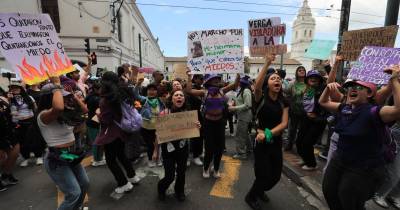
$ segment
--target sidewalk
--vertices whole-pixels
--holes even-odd
[[[314,171],[306,171],[302,170],[300,166],[296,165],[297,162],[301,160],[301,159],[294,150],[287,152],[283,152],[284,163],[283,166],[283,173],[295,183],[299,186],[306,190],[306,191],[317,199],[316,203],[316,207],[321,210],[325,209],[329,209],[324,198],[322,190],[323,168],[325,167],[326,161],[318,157],[320,151],[316,148],[314,152],[317,157],[318,169]],[[367,210],[382,210],[384,209],[378,206],[371,200],[367,202],[366,207]],[[394,208],[387,208],[389,209],[394,210]]]

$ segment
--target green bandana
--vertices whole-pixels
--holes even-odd
[[[158,100],[157,98],[152,98],[154,99],[148,99],[148,104],[153,108],[157,107],[159,105]]]

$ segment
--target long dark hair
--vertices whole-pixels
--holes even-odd
[[[42,112],[40,111],[51,109],[52,107],[53,94],[51,93],[47,93],[49,94],[41,94],[40,97],[38,104],[38,113]]]
[[[34,111],[34,101],[32,99],[27,93],[23,87],[19,86],[17,86],[20,90],[20,94],[22,98],[24,103],[28,105],[28,108]],[[11,104],[18,106],[19,106],[19,105],[16,100],[14,96],[11,100]]]
[[[242,98],[243,96],[243,94],[245,89],[249,89],[251,93],[250,84],[246,84],[240,83],[240,89],[237,95],[238,98],[239,94]]]
[[[116,114],[120,115],[122,114],[121,107],[121,103],[125,101],[126,102],[130,104],[133,104],[133,98],[131,94],[131,91],[127,84],[120,82],[117,74],[113,72],[107,72],[103,74],[101,81],[101,86],[100,93],[101,97],[107,101],[113,109],[114,110]]]
[[[277,73],[275,72],[273,73],[267,74],[264,81],[263,88],[263,96],[265,99],[269,98],[269,94],[268,93],[269,89],[268,85],[268,81],[271,76],[275,74],[279,76],[279,77],[281,76]],[[278,94],[278,96],[277,100],[281,103],[282,103],[286,100],[285,99],[283,95],[283,88],[281,85],[281,88]]]
[[[297,82],[298,80],[298,73],[300,69],[302,69],[306,70],[304,66],[298,66],[296,69],[295,74],[295,78]]]
[[[171,113],[178,112],[180,112],[188,110],[188,103],[187,99],[188,99],[186,95],[185,95],[183,90],[176,90],[172,92],[171,93],[171,94],[169,98],[168,97],[166,105],[167,107],[171,112]],[[172,100],[173,96],[177,91],[181,91],[184,95],[185,102],[184,103],[182,107],[180,108],[175,108],[174,110]]]

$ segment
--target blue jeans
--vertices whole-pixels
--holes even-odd
[[[74,210],[79,208],[82,204],[87,191],[89,186],[89,180],[85,170],[80,163],[74,166],[70,166],[61,164],[54,160],[50,159],[46,156],[44,166],[51,179],[52,179],[65,196],[63,203],[59,206],[58,210]]]

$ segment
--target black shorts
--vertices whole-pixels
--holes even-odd
[[[7,138],[5,139],[0,139],[0,150],[7,151],[11,149],[17,145],[19,143],[17,139],[15,138]]]

